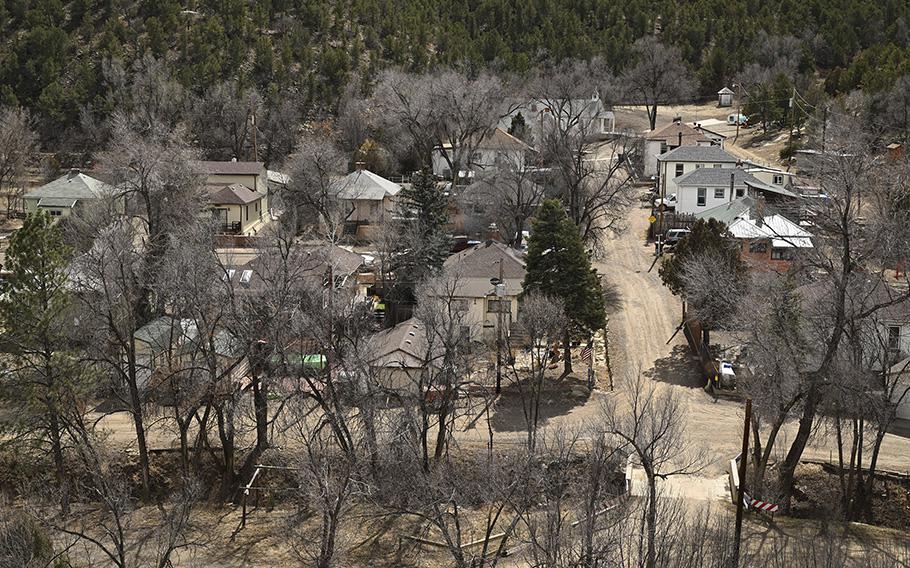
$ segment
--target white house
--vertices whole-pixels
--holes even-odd
[[[498,324],[501,318],[503,338],[507,336],[518,314],[518,300],[526,271],[524,262],[516,251],[504,244],[491,240],[466,249],[448,258],[444,264],[444,272],[458,278],[458,291],[456,297],[460,309],[465,311],[465,325],[473,340],[480,341],[496,340]],[[501,277],[502,285],[498,291],[490,279]]]
[[[771,202],[788,198],[797,198],[796,194],[782,187],[764,183],[740,167],[715,167],[699,167],[673,180],[677,197],[676,212],[686,214],[697,214],[740,198],[748,196],[754,198],[762,197]]]
[[[465,180],[470,179],[494,172],[500,169],[523,170],[526,166],[528,154],[533,152],[533,148],[521,140],[511,135],[501,128],[497,127],[484,136],[478,144],[471,156],[467,157],[467,164],[462,164],[466,169],[459,173],[459,180]],[[451,179],[452,175],[449,164],[445,157],[451,158],[452,145],[448,143],[434,149],[432,156],[432,162],[433,172],[435,176],[446,179]]]
[[[721,169],[734,167],[739,160],[719,147],[709,145],[707,146],[682,146],[663,154],[657,156],[660,195],[667,196],[678,192],[676,180],[686,174],[698,169],[709,168]]]
[[[742,165],[746,171],[761,181],[768,184],[789,188],[794,186],[794,173],[788,171],[757,163],[751,161],[745,160]]]
[[[82,205],[115,195],[115,188],[101,181],[82,173],[75,169],[54,180],[27,193],[24,197],[25,209],[26,213],[33,213],[39,210],[44,210],[52,217],[56,218],[69,216]]]
[[[535,141],[539,141],[542,135],[558,121],[563,127],[569,125],[569,131],[576,130],[586,136],[608,135],[615,132],[615,113],[606,107],[596,91],[589,99],[549,99],[545,97],[536,98],[516,104],[514,100],[509,103],[509,113],[500,120],[498,127],[508,131],[516,115],[521,114]]]
[[[395,198],[401,190],[401,186],[366,169],[357,169],[346,176],[334,182],[331,187],[334,198],[345,203],[348,209],[344,221],[344,234],[360,239],[371,239],[377,228],[392,218],[395,206]]]
[[[680,118],[676,118],[669,124],[648,134],[645,139],[644,175],[648,177],[657,175],[658,171],[657,156],[664,154],[681,146],[708,146],[713,144],[711,140],[695,128],[682,122]]]
[[[728,107],[732,106],[734,97],[734,92],[727,87],[723,87],[720,91],[717,92],[718,98],[718,107]]]

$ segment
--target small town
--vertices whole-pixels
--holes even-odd
[[[430,0],[196,1],[45,1],[0,3],[0,265],[0,568],[160,568],[305,566],[319,568],[875,568],[910,567],[910,34],[910,5],[897,2],[717,2],[595,1],[492,0],[456,6]]]

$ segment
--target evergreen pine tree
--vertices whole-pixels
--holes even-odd
[[[391,264],[398,284],[395,288],[405,296],[411,295],[417,283],[429,276],[438,273],[451,250],[451,240],[446,231],[449,220],[448,207],[448,197],[437,185],[435,180],[430,172],[423,170],[415,175],[410,186],[405,188],[398,194],[399,204],[396,223],[400,237]]]
[[[30,436],[49,445],[55,466],[55,472],[62,489],[61,506],[64,511],[68,509],[67,475],[63,454],[64,416],[71,408],[79,374],[72,360],[66,353],[67,339],[66,326],[61,317],[68,305],[68,294],[66,289],[69,249],[63,241],[62,232],[47,213],[41,211],[28,216],[22,228],[13,234],[6,258],[6,267],[10,274],[4,281],[0,298],[0,328],[11,355],[9,361],[12,365],[0,384],[0,397],[18,409],[2,426],[16,434]]]
[[[571,338],[589,334],[605,326],[605,310],[603,292],[596,271],[592,269],[589,256],[585,250],[578,228],[568,217],[560,201],[556,200],[547,200],[542,203],[532,224],[532,232],[528,242],[527,270],[523,285],[523,295],[535,291],[563,299],[569,325],[565,334],[566,345],[565,372],[571,372],[572,368],[568,343]]]

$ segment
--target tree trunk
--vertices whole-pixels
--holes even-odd
[[[149,459],[143,413],[141,396],[139,390],[135,372],[136,368],[134,360],[132,360],[130,366],[128,373],[128,386],[130,397],[131,411],[134,423],[137,441],[142,481],[142,492],[143,498],[147,499],[150,494],[150,472]]]
[[[647,541],[646,560],[646,568],[656,568],[656,519],[657,515],[656,490],[656,478],[651,471],[646,471],[648,478],[648,504],[646,522]]]
[[[782,501],[781,506],[784,512],[789,512],[795,474],[795,470],[811,435],[817,403],[819,396],[818,387],[813,382],[807,393],[802,414],[800,418],[798,430],[780,470],[780,481],[782,492]]]
[[[252,384],[254,409],[256,424],[256,443],[254,447],[247,457],[241,469],[241,478],[246,479],[252,475],[253,468],[262,455],[269,448],[268,429],[268,388],[267,384],[263,382],[257,373],[252,379]]]
[[[57,413],[52,410],[50,414],[49,427],[51,443],[57,481],[61,491],[60,500],[61,511],[64,516],[68,515],[70,510],[69,497],[70,499],[69,478],[64,461],[59,421]]]
[[[234,485],[236,476],[234,465],[235,458],[233,412],[232,402],[228,400],[227,404],[215,407],[219,436],[222,446],[223,469],[222,470],[222,497],[227,498],[230,494]]]
[[[567,330],[564,334],[564,375],[568,375],[572,373],[573,369],[572,365],[571,350],[571,346],[570,335]]]

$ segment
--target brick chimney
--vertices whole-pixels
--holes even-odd
[[[485,240],[489,243],[493,241],[502,242],[502,236],[500,231],[495,223],[491,223],[487,228]]]
[[[756,218],[755,223],[757,227],[762,227],[764,222],[765,208],[766,205],[764,196],[760,196],[756,199],[755,214]]]

